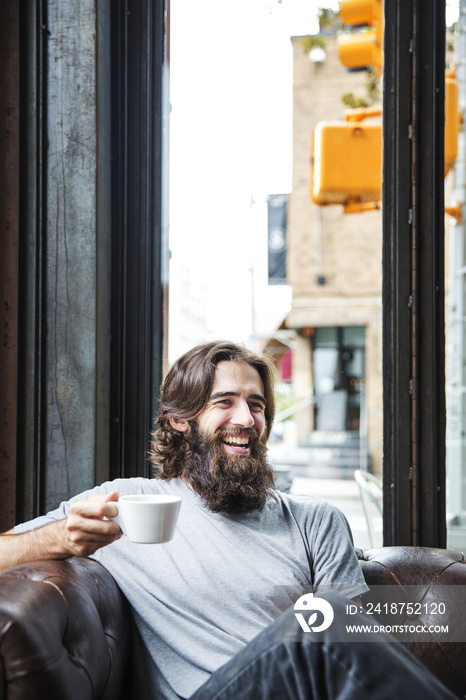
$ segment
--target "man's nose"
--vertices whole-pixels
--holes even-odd
[[[234,425],[241,427],[252,427],[254,424],[254,418],[251,412],[249,405],[245,402],[239,402],[235,405],[231,420]]]

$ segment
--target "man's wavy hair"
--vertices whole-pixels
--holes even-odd
[[[266,402],[265,415],[266,425],[264,435],[265,441],[269,437],[275,414],[275,403],[274,388],[276,368],[273,359],[266,354],[260,355],[242,346],[226,341],[215,341],[198,345],[177,360],[167,375],[161,387],[159,409],[154,431],[151,436],[149,459],[156,477],[166,479],[180,477],[185,467],[187,444],[184,434],[171,426],[170,421],[172,417],[190,422],[194,421],[204,408],[210,397],[217,365],[222,361],[243,362],[255,368],[262,380]]]

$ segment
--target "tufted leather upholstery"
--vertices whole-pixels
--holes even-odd
[[[441,549],[416,547],[383,547],[378,549],[356,550],[367,584],[375,591],[378,586],[396,586],[392,600],[406,600],[406,591],[409,591],[409,598],[412,603],[422,602],[422,611],[434,609],[431,604],[445,603],[446,614],[442,618],[442,624],[450,624],[450,629],[455,629],[456,642],[444,642],[444,636],[432,634],[430,642],[404,642],[413,654],[422,662],[459,697],[464,698],[466,693],[466,611],[462,605],[466,583],[466,564],[463,553]],[[427,626],[438,623],[438,617],[430,616],[424,612],[414,618]],[[390,616],[390,624],[405,624],[413,622],[413,618],[404,612],[395,620]],[[364,596],[364,605],[370,600],[370,593]]]
[[[125,600],[110,574],[100,565],[92,560],[75,558],[64,561],[45,561],[19,566],[0,574],[0,700],[130,700],[130,685],[123,683],[130,653],[130,616]],[[387,547],[356,552],[369,587],[389,585],[402,592],[406,586],[416,586],[420,601],[436,600],[440,590],[443,602],[447,602],[448,619],[462,620],[466,639],[466,615],[464,610],[458,610],[455,587],[466,585],[466,567],[462,553],[437,549],[406,547]],[[449,643],[434,639],[432,643],[419,643],[408,645],[413,653],[459,697],[466,697],[466,641]],[[450,585],[452,595],[445,601],[445,589]]]
[[[75,558],[64,561],[42,561],[18,566],[0,574],[0,700],[96,700],[115,700],[120,698],[126,663],[130,647],[131,623],[127,604],[112,577],[100,564],[89,559]],[[129,697],[125,692],[121,699]]]

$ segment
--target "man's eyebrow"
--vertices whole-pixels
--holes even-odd
[[[266,399],[263,395],[259,394],[251,394],[249,398],[255,399],[261,401],[265,407],[267,403]]]
[[[235,397],[239,396],[239,392],[227,391],[222,392],[217,392],[211,395],[209,400],[211,401],[222,397],[235,396]],[[261,394],[252,394],[247,398],[258,400],[262,402],[265,407],[267,403],[265,397]]]

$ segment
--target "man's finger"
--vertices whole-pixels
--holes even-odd
[[[104,520],[100,518],[94,518],[84,517],[80,514],[70,514],[67,521],[67,530],[82,530],[83,532],[96,533],[101,533],[105,535],[112,535],[120,532],[119,526],[113,520]]]
[[[113,491],[106,494],[93,494],[86,500],[88,501],[99,502],[104,503],[102,502],[117,501],[119,496],[118,491]]]
[[[81,501],[74,503],[70,506],[70,516],[80,516],[92,519],[101,519],[105,517],[113,517],[117,514],[117,510],[112,501],[108,502],[104,501],[101,496],[98,500],[91,498],[90,498],[85,501]]]

